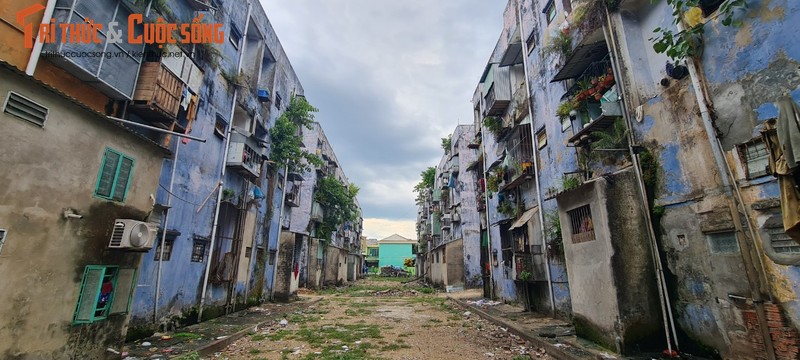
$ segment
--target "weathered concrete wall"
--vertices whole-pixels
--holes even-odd
[[[115,218],[144,220],[151,209],[150,195],[156,192],[164,152],[154,145],[19,74],[0,67],[0,93],[16,92],[48,108],[49,114],[43,128],[4,113],[0,113],[0,133],[14,141],[4,141],[0,146],[0,166],[6,170],[0,176],[0,227],[7,229],[8,234],[0,256],[0,271],[4,279],[0,284],[0,339],[0,358],[17,359],[33,359],[102,358],[107,347],[118,348],[123,341],[129,318],[126,314],[110,315],[107,319],[84,325],[73,325],[72,320],[85,267],[89,265],[114,265],[137,268],[142,257],[141,253],[107,249]],[[135,159],[129,190],[124,202],[109,202],[93,196],[106,148],[111,148]],[[84,217],[80,219],[65,219],[63,213],[68,207]]]
[[[558,200],[562,229],[568,271],[573,312],[577,333],[614,349],[616,336],[620,337],[624,351],[640,350],[658,333],[660,324],[653,266],[646,240],[646,230],[641,213],[637,211],[636,199],[625,195],[637,191],[632,168],[612,176],[591,181],[576,189],[560,194]],[[570,216],[567,212],[588,204],[590,206],[591,220],[594,230],[594,240],[574,243]]]
[[[446,282],[445,286],[458,286],[463,287],[465,284],[465,267],[464,240],[456,240],[446,245],[444,250],[446,255],[447,262],[446,263]]]
[[[295,248],[295,234],[287,231],[282,231],[279,246],[276,264],[277,275],[275,280],[274,299],[280,301],[287,301],[292,299],[297,294],[292,290],[293,285],[296,281],[296,274],[294,270]],[[296,284],[294,289],[296,292]]]

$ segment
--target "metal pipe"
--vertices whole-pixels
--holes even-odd
[[[43,39],[41,39],[41,35],[37,30],[37,35],[32,49],[26,69],[26,74],[30,76],[34,75],[42,50],[44,43]],[[49,25],[51,19],[53,15],[57,0],[48,0],[45,8],[43,16],[41,22],[42,25]]]
[[[277,241],[275,252],[275,258],[273,262],[273,268],[272,283],[270,289],[270,299],[274,301],[275,285],[277,275],[278,261],[278,256],[280,252],[281,235],[283,231],[283,223],[284,211],[286,195],[286,189],[288,177],[288,163],[284,169],[284,175],[283,184],[279,217],[278,236]]]
[[[525,34],[521,13],[521,1],[517,0],[517,19],[523,53],[523,59],[524,81],[527,95],[529,116],[531,117],[530,131],[531,135],[531,141],[533,146],[532,151],[534,164],[539,164],[538,144],[533,124],[533,115],[532,96],[529,81],[529,73],[527,61],[528,56],[527,42],[522,40],[522,34]],[[539,224],[543,245],[546,245],[546,231],[544,225],[544,210],[542,204],[542,198],[539,173],[539,169],[537,167],[534,172],[534,181],[536,189],[536,194],[538,210]],[[551,314],[554,318],[556,314],[553,285],[552,278],[549,255],[545,254],[546,275],[548,286],[551,310]],[[526,292],[525,296],[529,295]]]
[[[489,263],[489,298],[493,300],[495,296],[494,295],[493,268],[494,267],[493,260],[491,234],[491,225],[489,213],[489,192],[486,186],[486,174],[487,168],[486,163],[487,159],[487,155],[485,147],[482,140],[481,149],[483,160],[483,171],[481,175],[484,182],[484,200],[486,205],[485,208],[487,243],[487,260]],[[483,122],[483,121],[479,121],[482,135],[483,137],[486,133]]]
[[[222,191],[224,184],[224,180],[230,140],[233,130],[233,113],[235,109],[238,92],[239,91],[234,89],[230,121],[226,135],[226,139],[224,145],[222,164],[218,186],[216,206],[212,229],[208,259],[205,270],[197,321],[202,322],[202,314],[206,298],[206,294],[208,285],[208,280],[217,232],[220,208],[222,200]]]
[[[157,273],[153,320],[155,324],[158,320],[158,305],[160,297],[160,288],[163,262],[166,236],[167,233],[171,202],[174,182],[180,148],[180,141],[177,141],[175,152],[172,162],[172,166],[169,189],[167,196],[167,208],[164,220],[164,225],[162,231],[159,259],[157,269]]]
[[[164,129],[152,126],[123,119],[111,116],[105,116],[109,119],[125,124],[143,128],[154,131],[168,134],[197,141],[204,143],[207,141],[204,139]]]
[[[679,348],[666,282],[655,233],[650,214],[650,210],[638,155],[634,150],[635,140],[632,129],[632,123],[628,111],[622,111],[628,135],[628,148],[632,161],[637,184],[637,191],[640,198],[640,209],[643,215],[647,231],[648,243],[655,267],[657,287],[668,351],[672,355],[672,346],[673,340],[678,350]],[[606,7],[606,24],[603,29],[604,35],[611,44],[609,54],[615,79],[619,79],[617,83],[620,88],[620,93],[625,94],[625,86],[619,66],[619,60],[616,53],[618,46],[614,33],[610,13]],[[623,110],[627,108],[627,103],[624,96],[620,96]]]

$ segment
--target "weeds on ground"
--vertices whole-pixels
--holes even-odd
[[[198,334],[185,332],[179,332],[181,333],[176,333],[171,336],[174,338],[193,339],[200,339],[202,336]]]
[[[198,352],[191,352],[190,353],[184,354],[180,356],[175,358],[175,360],[200,360],[201,358]]]

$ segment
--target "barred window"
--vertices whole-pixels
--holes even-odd
[[[204,261],[206,245],[206,241],[200,240],[195,239],[194,241],[193,248],[191,256],[191,262],[202,262]]]
[[[569,211],[568,212],[572,233],[571,239],[573,244],[576,244],[595,240],[595,235],[590,206],[588,204]]]
[[[711,233],[707,235],[710,247],[712,253],[719,254],[730,254],[739,252],[739,245],[734,232],[730,231],[725,232]]]
[[[763,176],[768,174],[769,156],[765,143],[761,140],[756,140],[751,142],[739,145],[739,150],[745,170],[746,176],[749,179]]]
[[[785,254],[800,254],[800,244],[799,244],[785,233],[783,229],[779,227],[774,228],[768,228],[767,231],[770,238],[770,242],[771,246],[776,253]]]

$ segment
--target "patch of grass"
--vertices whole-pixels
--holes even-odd
[[[448,320],[458,321],[462,320],[462,317],[459,315],[453,314],[448,317]]]
[[[261,341],[267,338],[267,336],[263,334],[255,334],[251,336],[251,340],[254,341]]]
[[[324,326],[313,328],[300,329],[297,333],[297,338],[313,346],[318,347],[331,340],[338,340],[343,344],[352,344],[356,341],[366,338],[372,338],[377,339],[382,337],[380,329],[377,325],[356,324],[344,325],[338,324],[330,326]]]
[[[181,333],[176,333],[171,336],[174,338],[194,339],[198,339],[202,337],[201,335],[193,333],[183,332],[179,332]]]
[[[407,337],[413,335],[413,333],[409,333],[408,332],[404,333],[401,333],[397,336],[400,337]]]
[[[362,309],[347,309],[345,312],[346,315],[351,316],[366,316],[372,314],[372,310],[366,309],[360,308]]]
[[[271,341],[276,341],[281,340],[285,338],[292,333],[291,331],[287,330],[278,330],[278,331],[267,336]]]
[[[423,287],[424,288],[420,288],[419,291],[420,292],[424,294],[431,294],[435,293],[435,290],[433,288]]]
[[[184,354],[180,356],[175,358],[175,360],[200,360],[201,358],[198,352],[191,352],[190,353]]]
[[[405,344],[391,344],[389,345],[384,346],[379,350],[384,351],[393,351],[401,349],[410,348],[410,346]]]
[[[260,349],[254,348],[249,351],[251,355],[252,354],[258,354],[262,352]]]

